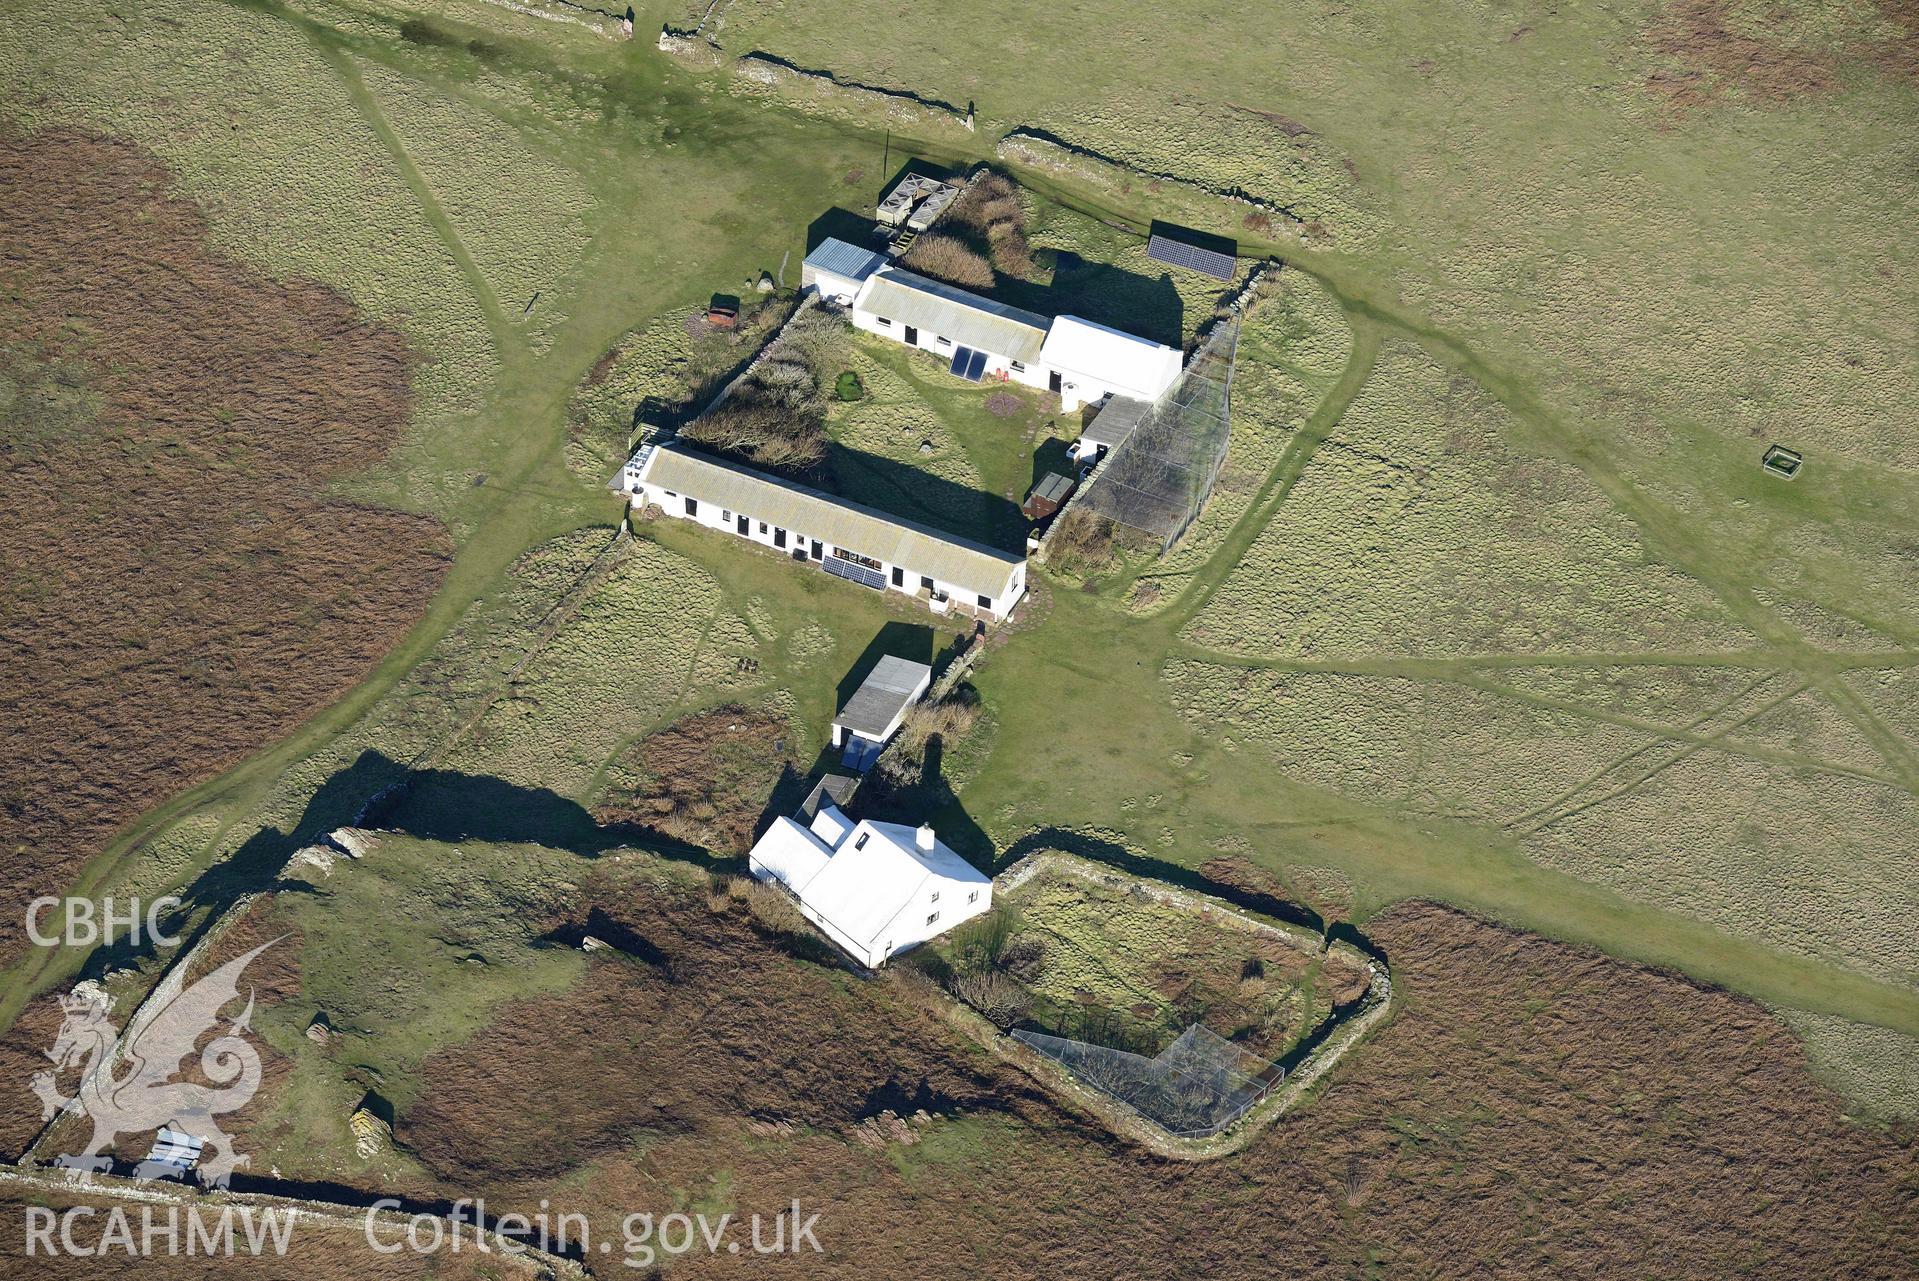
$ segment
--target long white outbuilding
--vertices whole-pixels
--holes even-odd
[[[1024,558],[673,443],[642,448],[623,470],[621,485],[635,508],[657,507],[663,514],[754,541],[853,583],[919,598],[937,613],[958,612],[998,621],[1008,615],[1026,591]]]
[[[887,263],[884,255],[830,238],[807,256],[802,281],[828,299],[849,305],[854,327],[944,358],[953,374],[971,381],[1008,381],[1058,393],[1065,412],[1113,395],[1151,403],[1176,383],[1184,363],[1181,350],[1070,314],[1051,318],[987,298]]]

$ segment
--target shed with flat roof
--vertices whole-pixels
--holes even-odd
[[[846,748],[842,763],[863,773],[878,756],[880,750],[899,728],[908,709],[922,698],[930,684],[931,667],[927,664],[889,655],[882,657],[839,711],[832,724],[833,746]]]

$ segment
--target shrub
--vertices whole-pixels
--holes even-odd
[[[817,467],[825,457],[827,442],[823,413],[814,405],[770,394],[773,390],[750,383],[743,386],[713,410],[681,428],[682,437],[772,470],[803,471]]]
[[[835,395],[840,402],[852,402],[861,399],[865,392],[856,371],[846,370],[839,374],[835,384]]]
[[[1006,944],[999,958],[999,967],[1010,975],[1028,984],[1037,979],[1044,965],[1046,948],[1043,937],[1039,933],[1027,932],[1019,934]]]
[[[988,289],[996,282],[993,268],[985,257],[957,237],[945,234],[929,233],[919,237],[903,257],[903,263],[915,271],[969,288]]]
[[[1002,906],[961,925],[955,932],[953,953],[957,970],[962,974],[975,974],[998,968],[1009,943],[1018,930],[1019,918],[1012,910]]]
[[[1002,1030],[1008,1029],[1020,1022],[1031,1008],[1032,996],[1023,986],[1003,973],[990,971],[982,973],[962,974],[954,980],[954,993]]]
[[[1074,507],[1059,518],[1052,530],[1047,545],[1047,561],[1056,567],[1083,575],[1108,566],[1114,558],[1114,523],[1085,506]]]

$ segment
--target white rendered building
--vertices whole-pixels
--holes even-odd
[[[794,895],[803,914],[858,962],[870,968],[991,909],[992,881],[939,841],[932,828],[852,820],[831,804],[821,806],[808,826],[786,817],[778,818],[751,850],[749,868],[757,879],[781,884]]]

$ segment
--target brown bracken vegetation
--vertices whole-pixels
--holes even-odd
[[[594,814],[602,825],[628,825],[658,832],[716,853],[744,856],[752,846],[757,825],[783,768],[794,764],[784,744],[790,733],[782,718],[758,709],[730,705],[687,717],[642,740],[614,765],[614,773],[635,775],[634,786],[616,785]]]
[[[796,1196],[821,1213],[826,1255],[808,1257],[808,1276],[1005,1277],[1268,1276],[1279,1259],[1289,1273],[1610,1277],[1739,1275],[1758,1267],[1790,1277],[1909,1277],[1918,1169],[1910,1136],[1846,1123],[1838,1099],[1808,1077],[1798,1041],[1766,1011],[1724,992],[1424,904],[1404,905],[1372,923],[1406,998],[1396,1020],[1348,1059],[1319,1098],[1234,1155],[1203,1164],[1156,1159],[1059,1108],[1016,1071],[967,1051],[909,995],[912,980],[857,985],[781,954],[736,910],[628,899],[606,905],[666,957],[666,967],[602,960],[574,991],[512,1008],[482,1036],[431,1061],[426,1099],[401,1121],[401,1136],[436,1171],[465,1188],[494,1187],[516,1197],[557,1196],[596,1219],[661,1204],[726,1172],[731,1206],[770,1213]],[[733,1259],[683,1259],[687,1275],[734,1274]],[[591,1172],[556,1189],[548,1180],[591,1163]],[[873,1153],[872,1116],[891,1139]],[[917,1164],[922,1142],[938,1164]]]
[[[1649,32],[1653,48],[1676,64],[1674,69],[1653,72],[1646,84],[1679,112],[1712,106],[1733,93],[1759,104],[1773,105],[1832,91],[1840,81],[1842,64],[1849,61],[1869,62],[1905,79],[1919,79],[1919,4],[1911,0],[1878,0],[1878,11],[1898,34],[1887,40],[1831,50],[1796,48],[1735,24],[1730,0],[1672,0]]]
[[[337,293],[311,281],[271,278],[210,248],[207,223],[153,156],[127,143],[74,132],[0,133],[0,366],[10,387],[0,451],[8,502],[0,513],[0,717],[13,730],[0,769],[0,896],[15,904],[62,887],[115,830],[150,806],[242,759],[354,685],[418,617],[447,566],[448,545],[437,521],[329,497],[330,482],[378,463],[409,419],[409,351],[397,331],[370,323]],[[0,960],[23,946],[20,912],[0,917]]]
[[[920,235],[901,259],[903,265],[919,273],[970,289],[985,290],[992,288],[996,278],[993,268],[985,256],[955,236],[936,233]]]

